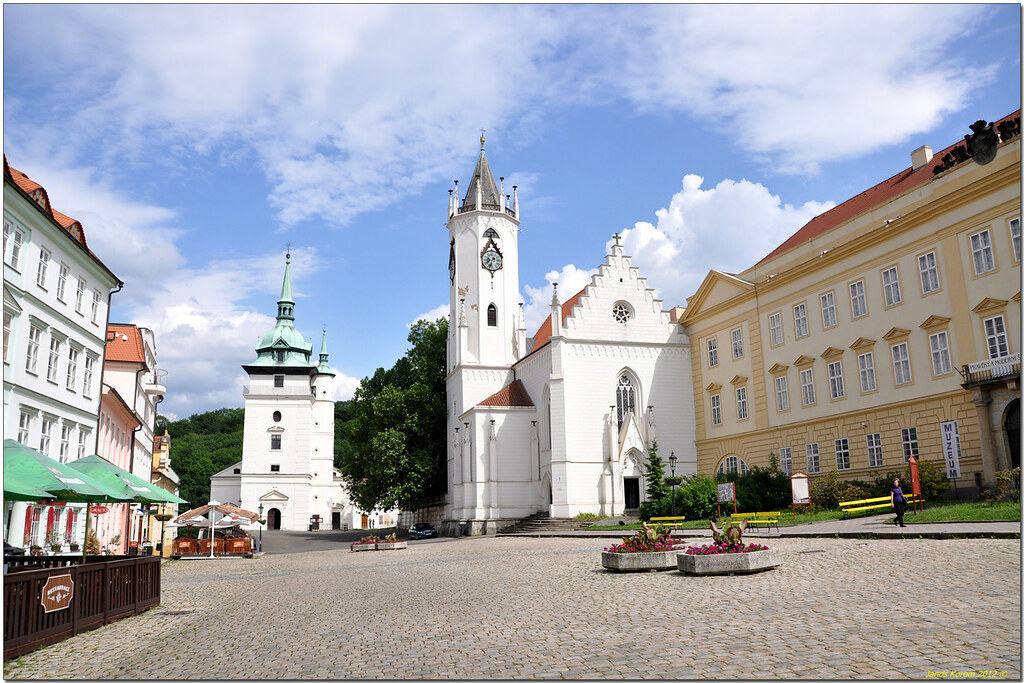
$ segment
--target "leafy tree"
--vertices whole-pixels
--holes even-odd
[[[210,498],[209,476],[241,460],[244,422],[244,409],[231,409],[226,408],[195,415],[174,422],[163,418],[172,442],[170,454],[171,467],[179,475],[179,495],[193,507],[205,504]]]
[[[414,510],[430,497],[444,492],[446,484],[446,407],[445,364],[448,326],[445,318],[433,322],[421,321],[413,326],[408,337],[411,347],[390,369],[378,368],[372,377],[364,378],[346,410],[351,419],[345,422],[341,439],[348,445],[336,452],[336,459],[353,501],[364,510],[397,506],[405,510]]]

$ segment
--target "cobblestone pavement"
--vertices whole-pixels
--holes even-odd
[[[770,542],[784,554],[781,568],[747,576],[689,577],[677,571],[617,575],[599,567],[604,539],[478,537],[387,552],[351,553],[346,549],[265,556],[249,560],[180,561],[164,564],[161,606],[5,663],[4,674],[9,679],[178,679],[571,678],[580,679],[925,678],[929,672],[996,672],[1017,680],[1021,674],[1021,546],[1017,539],[901,540],[782,538]]]

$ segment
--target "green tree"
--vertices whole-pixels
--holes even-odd
[[[669,495],[669,488],[665,481],[665,474],[663,461],[658,454],[658,450],[657,441],[651,443],[645,469],[645,474],[647,481],[647,499],[653,501],[659,501],[665,498]]]
[[[179,475],[179,495],[193,507],[207,504],[210,494],[210,476],[242,459],[242,449],[244,418],[244,409],[229,409],[225,408],[191,416],[178,421],[164,421],[171,438],[170,460],[172,469]]]
[[[434,322],[420,321],[413,326],[408,337],[411,347],[390,369],[378,368],[372,377],[364,378],[346,409],[351,419],[344,423],[342,439],[347,445],[336,453],[336,460],[354,502],[364,510],[397,506],[405,510],[414,510],[432,496],[444,493],[446,484],[446,407],[445,366],[447,335],[447,320],[442,318]]]

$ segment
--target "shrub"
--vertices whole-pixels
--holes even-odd
[[[842,500],[841,496],[848,484],[844,481],[840,480],[836,471],[832,470],[823,476],[818,477],[812,482],[810,491],[812,500],[814,505],[822,509],[836,509]]]
[[[1013,469],[1003,470],[996,473],[997,485],[995,489],[984,491],[981,496],[983,500],[991,502],[1002,501],[1020,502],[1020,467]]]
[[[945,498],[945,495],[949,488],[949,481],[946,477],[944,468],[941,464],[931,461],[919,461],[918,470],[922,496],[927,501],[939,501]],[[891,471],[884,473],[876,473],[872,478],[872,493],[876,496],[889,495],[893,479],[899,478],[901,482],[901,488],[908,497],[912,492],[912,483],[909,464],[906,464],[901,471]]]
[[[697,474],[684,478],[684,484],[676,490],[677,512],[681,515],[685,515],[688,520],[704,519],[712,516],[717,511],[717,491],[715,481],[706,475]]]
[[[869,494],[867,490],[852,482],[848,482],[846,486],[841,492],[839,498],[840,502],[845,502],[859,500],[879,496],[873,496]]]
[[[671,512],[671,499],[666,497],[654,500],[648,500],[641,503],[638,510],[639,516],[642,521],[649,521],[651,517],[664,516],[668,516]]]

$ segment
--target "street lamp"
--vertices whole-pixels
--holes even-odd
[[[262,530],[264,525],[263,512],[264,507],[261,501],[258,507],[258,512],[260,525],[259,536],[259,547],[260,553],[262,550]]]
[[[671,451],[669,459],[670,466],[672,477],[672,516],[676,516],[676,503],[674,493],[676,484],[675,473],[677,458],[674,454],[674,451]]]

